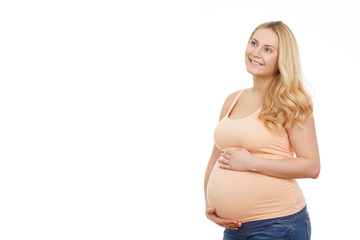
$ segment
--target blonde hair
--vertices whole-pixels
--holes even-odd
[[[254,30],[249,40],[250,41],[256,31],[260,29],[270,29],[277,34],[279,41],[278,74],[272,83],[264,97],[264,102],[258,118],[264,120],[266,126],[273,130],[279,130],[285,128],[294,124],[300,127],[305,120],[313,114],[313,105],[310,94],[305,90],[303,83],[303,78],[300,64],[300,60],[297,42],[290,28],[280,21],[275,22],[267,22],[260,25]]]

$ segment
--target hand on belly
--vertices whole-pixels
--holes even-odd
[[[214,167],[208,182],[207,193],[207,199],[210,206],[216,209],[217,215],[223,218],[230,219],[235,219],[239,221],[244,222],[248,219],[256,218],[259,215],[266,214],[269,212],[274,211],[274,207],[288,200],[293,200],[288,196],[289,192],[289,187],[292,187],[292,180],[276,178],[252,172],[243,172],[227,170],[219,168],[218,162]]]

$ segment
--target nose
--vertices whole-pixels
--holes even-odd
[[[251,52],[254,57],[260,57],[260,48],[255,48],[255,50],[254,48],[252,52]]]

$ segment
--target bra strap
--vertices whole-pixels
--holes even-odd
[[[229,114],[232,110],[234,106],[238,100],[240,96],[244,90],[240,90],[239,92],[233,101],[231,105],[231,106],[226,114],[227,117],[229,117]]]

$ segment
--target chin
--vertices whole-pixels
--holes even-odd
[[[261,72],[256,70],[247,68],[247,72],[254,76],[261,76],[262,75]]]

